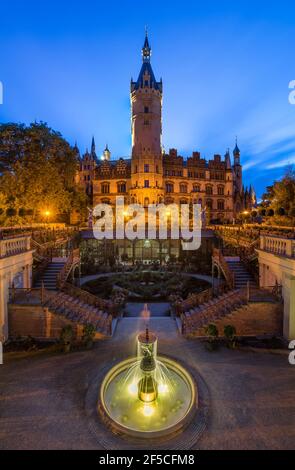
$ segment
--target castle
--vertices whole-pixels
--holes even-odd
[[[233,153],[233,162],[228,148],[223,160],[219,154],[214,155],[213,159],[208,161],[201,157],[200,152],[193,152],[191,157],[186,159],[179,155],[176,149],[170,149],[167,155],[163,149],[161,141],[162,133],[162,108],[163,86],[162,80],[156,80],[151,64],[151,49],[147,34],[142,50],[142,65],[137,81],[131,80],[130,92],[131,108],[132,148],[131,159],[121,158],[113,160],[107,145],[101,158],[97,158],[94,139],[92,139],[91,152],[87,151],[80,160],[79,183],[84,186],[87,193],[92,199],[93,206],[101,202],[114,205],[116,196],[124,196],[126,203],[139,203],[146,206],[151,203],[200,203],[205,210],[207,222],[232,222],[242,210],[251,209],[255,204],[256,199],[253,187],[245,191],[242,182],[242,169],[237,141]]]

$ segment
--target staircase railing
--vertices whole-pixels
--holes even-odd
[[[67,282],[65,282],[62,289],[67,294],[79,299],[79,300],[84,302],[89,305],[97,307],[115,316],[118,312],[118,307],[111,301],[106,300],[98,297],[86,291]]]
[[[230,289],[234,289],[234,276],[232,272],[231,272],[227,263],[225,260],[223,255],[220,249],[214,248],[213,249],[212,259],[213,265],[215,265],[221,270]]]
[[[62,288],[65,283],[67,280],[73,268],[80,264],[80,252],[79,248],[77,248],[72,250],[71,251],[67,259],[65,264],[61,270],[57,275],[57,284],[58,288]]]

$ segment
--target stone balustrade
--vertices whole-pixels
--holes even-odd
[[[0,240],[0,259],[12,256],[30,251],[30,236],[26,235],[24,236],[16,236],[12,238],[6,238],[2,240]]]
[[[269,252],[274,254],[291,258],[295,258],[295,238],[290,238],[279,236],[260,235],[260,249],[264,251]]]

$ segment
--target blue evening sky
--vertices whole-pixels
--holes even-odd
[[[137,78],[141,64],[141,48],[144,38],[144,27],[148,25],[150,41],[153,49],[152,64],[157,79],[163,78],[164,91],[163,110],[163,143],[166,150],[174,146],[185,157],[197,149],[208,159],[215,153],[224,154],[228,146],[233,149],[236,134],[241,149],[245,184],[253,183],[260,197],[266,185],[284,173],[286,165],[295,162],[295,106],[288,103],[289,82],[295,78],[294,42],[295,38],[295,5],[294,1],[179,1],[67,1],[17,1],[1,3],[0,16],[0,79],[4,88],[4,103],[0,107],[0,122],[15,121],[29,123],[35,120],[42,120],[61,132],[73,145],[76,139],[82,152],[89,145],[94,134],[99,154],[107,142],[114,158],[130,155],[130,112],[129,93],[130,77]]]

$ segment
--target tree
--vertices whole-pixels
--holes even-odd
[[[275,181],[272,186],[267,187],[267,192],[263,195],[263,199],[264,205],[269,206],[271,211],[271,215],[273,215],[273,211],[280,216],[287,215],[294,218],[295,208],[295,169],[291,166],[287,168],[285,173],[283,177],[280,181]],[[267,215],[270,215],[268,212]]]
[[[75,184],[75,175],[78,167],[78,163],[75,151],[61,135],[50,128],[44,122],[34,123],[27,127],[22,124],[5,124],[0,126],[0,204],[1,208],[4,200],[5,208],[13,208],[23,217],[29,217],[37,221],[44,210],[49,210],[54,218],[67,217],[72,209],[83,210],[86,206],[86,196]]]

